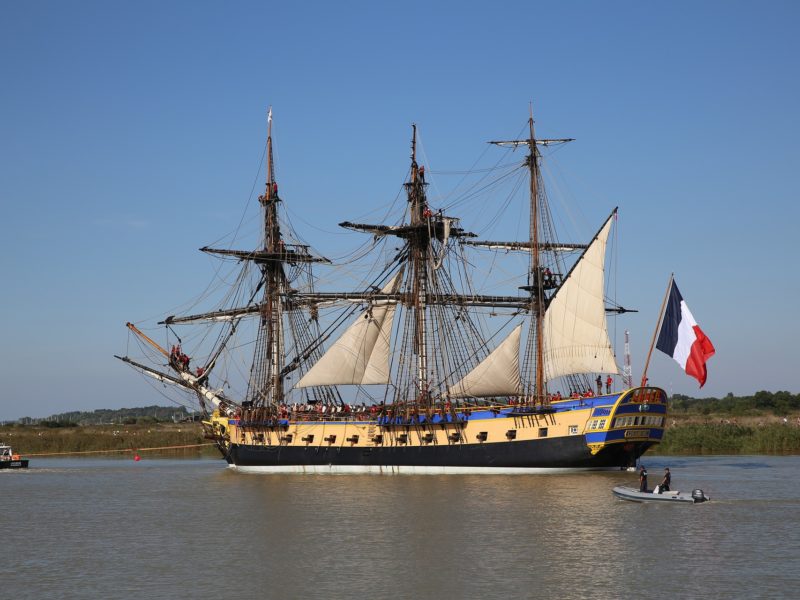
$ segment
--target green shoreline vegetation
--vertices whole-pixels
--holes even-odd
[[[72,412],[37,420],[28,418],[0,425],[0,443],[10,444],[21,456],[65,453],[104,452],[120,455],[138,449],[189,446],[167,450],[147,451],[148,455],[196,457],[201,456],[219,456],[218,451],[204,439],[198,416],[182,408],[166,407],[147,407],[135,409],[100,410],[89,413]],[[647,453],[653,455],[757,454],[781,455],[800,454],[800,396],[785,392],[758,392],[754,396],[696,399],[678,395],[669,400],[669,416],[663,441]]]
[[[760,391],[752,396],[737,397],[730,393],[721,399],[713,398],[697,399],[682,395],[673,395],[669,401],[669,417],[663,441],[648,453],[655,455],[751,454],[778,455],[800,454],[800,395],[784,391],[774,392]]]
[[[218,451],[204,438],[199,413],[191,413],[182,407],[169,407],[150,406],[135,408],[111,409],[100,409],[90,412],[68,412],[41,419],[23,418],[13,423],[0,424],[0,442],[11,445],[16,452],[24,456],[94,453],[98,455],[125,456],[126,452],[131,455],[136,451],[148,455],[191,457],[204,456],[219,456]]]
[[[99,455],[106,453],[110,456],[125,456],[126,452],[133,455],[134,451],[150,456],[154,455],[182,457],[219,456],[218,451],[204,439],[201,424],[194,422],[176,424],[168,423],[93,425],[56,427],[35,425],[5,425],[0,427],[0,442],[11,445],[16,453],[25,456],[95,453]]]

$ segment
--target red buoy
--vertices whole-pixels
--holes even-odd
[[[135,454],[134,459],[134,460],[138,462],[139,460],[140,462],[141,458],[138,454],[139,453]]]

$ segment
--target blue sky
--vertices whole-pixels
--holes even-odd
[[[125,322],[158,318],[204,290],[214,267],[197,249],[234,230],[246,209],[264,145],[266,106],[274,105],[277,167],[282,193],[303,218],[293,224],[323,252],[334,256],[350,242],[333,225],[393,200],[407,171],[409,124],[418,123],[430,169],[467,169],[484,150],[486,140],[516,136],[533,100],[539,135],[578,138],[553,156],[592,232],[613,207],[619,205],[619,302],[640,309],[617,327],[631,329],[634,373],[640,373],[670,271],[696,318],[717,347],[703,391],[663,354],[654,356],[649,377],[669,391],[702,396],[784,389],[797,393],[798,321],[797,179],[800,162],[797,2],[609,2],[401,3],[48,2],[4,3],[0,23],[0,200],[5,228],[0,243],[3,319],[0,352],[0,420],[71,410],[151,404],[164,401],[112,356],[126,350]]]

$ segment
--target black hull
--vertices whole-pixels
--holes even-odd
[[[0,461],[0,469],[21,469],[28,468],[29,460],[27,459],[19,459],[21,460],[4,461]]]
[[[232,444],[225,456],[229,464],[239,467],[363,467],[368,468],[391,467],[434,468],[525,469],[569,469],[624,468],[633,466],[637,458],[651,446],[649,442],[611,445],[592,456],[582,435],[543,440],[504,442],[487,444],[464,444],[417,446],[345,447],[325,447],[269,446]]]

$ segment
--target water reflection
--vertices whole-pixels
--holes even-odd
[[[551,476],[507,476],[243,475],[229,471],[217,460],[126,461],[92,460],[41,460],[29,471],[0,476],[0,488],[11,511],[0,512],[0,521],[9,558],[2,586],[7,597],[155,598],[286,597],[456,598],[467,597],[628,597],[654,594],[666,588],[671,596],[764,597],[797,587],[799,535],[794,524],[800,515],[800,491],[794,482],[800,457],[726,457],[674,458],[652,457],[646,465],[654,476],[670,465],[677,489],[703,488],[714,500],[701,506],[632,504],[612,497],[611,488],[618,483],[635,484],[636,473],[586,473]]]

